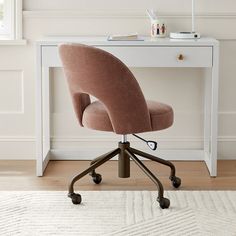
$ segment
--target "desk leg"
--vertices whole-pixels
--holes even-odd
[[[218,92],[219,68],[218,70],[219,64],[219,49],[218,45],[213,47],[213,65],[212,70],[206,72],[209,72],[205,79],[205,100],[204,123],[204,145],[205,161],[209,171],[211,177],[217,177],[217,148],[218,126]]]
[[[211,115],[212,113],[211,120],[211,131],[212,129],[211,136],[211,166],[210,175],[214,177],[215,176],[217,176],[217,154],[218,134],[218,100],[219,80],[219,47],[218,42],[213,48],[213,59],[212,78],[212,86],[211,91],[212,89],[212,94],[211,101],[212,99]]]
[[[212,73],[211,69],[206,68],[205,81],[205,86],[204,84],[205,89],[204,93],[205,93],[204,97],[205,97],[204,117],[204,159],[208,168],[210,175],[212,174],[212,160],[211,153],[212,155],[211,149],[212,147],[211,142],[212,124],[211,126],[212,120],[212,115],[211,111],[212,103]]]
[[[42,107],[42,50],[40,45],[38,45],[36,55],[37,55],[36,60],[36,80],[35,85],[36,95],[36,172],[37,176],[42,176],[43,174],[43,138],[42,140],[43,134],[43,119],[42,114],[43,116]]]
[[[43,92],[42,90],[43,96],[43,134],[44,134],[43,138],[44,156],[45,158],[46,156],[50,150],[50,102],[51,104],[50,97],[50,71],[48,67],[44,67],[43,70]]]
[[[45,68],[42,71],[42,54],[41,47],[39,44],[37,47],[36,71],[37,72],[36,79],[36,172],[37,176],[43,176],[43,173],[47,165],[49,160],[50,142],[50,109],[49,88],[50,90],[49,81],[49,68]]]
[[[43,99],[43,173],[50,159],[50,147],[51,149],[50,140],[50,136],[51,138],[50,131],[50,101],[51,103],[50,94],[50,71],[49,67],[43,67],[42,73],[43,73],[42,87],[43,89],[42,93]]]

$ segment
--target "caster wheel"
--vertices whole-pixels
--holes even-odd
[[[159,200],[160,207],[163,209],[165,209],[169,208],[170,204],[170,200],[166,198],[163,197],[161,200]]]
[[[72,200],[72,203],[76,205],[80,204],[82,200],[81,195],[80,194],[72,193],[73,194],[68,194],[68,198],[69,196]]]
[[[178,188],[181,184],[181,179],[177,177],[173,177],[172,182],[173,187]]]
[[[99,174],[94,174],[96,175],[92,176],[93,180],[94,183],[99,184],[100,184],[102,180],[102,176]]]

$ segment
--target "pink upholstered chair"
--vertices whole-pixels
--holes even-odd
[[[157,200],[162,208],[168,208],[170,204],[170,200],[164,197],[164,190],[162,185],[155,175],[135,156],[138,155],[159,163],[163,164],[171,168],[170,180],[175,188],[179,187],[181,183],[180,178],[176,177],[174,165],[170,162],[140,151],[130,147],[130,143],[127,140],[127,135],[160,130],[165,129],[171,126],[173,122],[173,111],[171,107],[165,104],[152,101],[146,101],[137,81],[134,76],[124,63],[114,56],[109,53],[94,47],[77,44],[63,44],[59,46],[59,51],[63,66],[65,75],[67,79],[76,115],[80,125],[91,129],[116,133],[122,135],[122,141],[118,143],[118,148],[93,160],[90,167],[73,178],[69,187],[69,196],[74,204],[81,204],[81,195],[74,192],[74,183],[85,175],[90,174],[96,184],[100,183],[102,179],[101,175],[95,172],[95,169],[118,154],[119,160],[119,177],[127,179],[130,175],[130,159],[140,167],[157,186],[158,190],[158,196]],[[91,102],[90,95],[96,97],[97,101]]]

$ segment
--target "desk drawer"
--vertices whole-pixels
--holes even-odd
[[[212,67],[212,47],[183,47],[175,46],[171,47],[159,46],[145,46],[147,47],[139,46],[99,46],[99,48],[109,52],[117,57],[122,61],[129,67]],[[43,66],[47,66],[60,67],[61,65],[57,46],[43,46],[42,49],[43,60],[42,61]]]
[[[212,47],[162,47],[164,46],[158,47],[120,47],[99,47],[111,53],[123,61],[127,65],[131,67],[212,67]]]

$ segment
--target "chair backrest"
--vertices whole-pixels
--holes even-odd
[[[143,132],[147,131],[151,131],[151,123],[150,116],[145,99],[139,85],[134,76],[125,64],[111,54],[103,50],[93,47],[80,44],[63,44],[59,46],[59,51],[63,66],[65,75],[67,79],[72,98],[75,111],[81,126],[82,124],[82,118],[84,109],[90,104],[90,95],[95,97],[105,105],[114,130],[117,134],[126,134]]]

